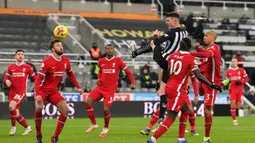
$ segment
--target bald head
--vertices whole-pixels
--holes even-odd
[[[203,39],[205,44],[207,45],[211,45],[214,44],[215,41],[217,37],[217,35],[215,31],[209,31],[207,32],[206,32]]]

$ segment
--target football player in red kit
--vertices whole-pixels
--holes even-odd
[[[187,143],[187,142],[184,137],[186,127],[186,123],[188,116],[188,111],[189,98],[187,94],[188,80],[187,80],[191,71],[195,74],[196,78],[205,84],[209,86],[214,89],[221,91],[221,87],[212,83],[205,78],[200,72],[197,66],[197,63],[195,59],[188,51],[191,47],[191,41],[187,38],[183,38],[180,43],[180,51],[172,53],[169,57],[168,60],[168,66],[163,68],[169,68],[169,75],[170,77],[167,82],[165,92],[167,96],[168,100],[167,107],[167,117],[165,120],[153,136],[147,140],[147,143],[156,143],[157,139],[164,134],[173,123],[179,112],[180,111],[182,111],[182,114],[180,118],[179,133],[179,137],[177,141],[177,143]]]
[[[26,135],[33,130],[32,129],[28,124],[24,118],[20,113],[19,110],[21,102],[25,99],[26,96],[27,84],[28,75],[32,76],[35,81],[36,77],[36,76],[31,66],[25,63],[24,62],[24,51],[22,50],[17,50],[15,55],[16,63],[9,65],[6,73],[4,77],[4,83],[10,88],[9,91],[9,106],[11,121],[12,126],[9,135],[14,135],[16,131],[16,121],[17,121],[26,129],[23,135]]]
[[[195,44],[195,47],[198,52],[192,52],[191,55],[198,57],[200,57],[205,58],[203,64],[201,64],[200,69],[201,72],[210,82],[215,83],[219,85],[222,85],[221,80],[220,70],[221,60],[221,55],[219,46],[214,43],[217,37],[216,32],[212,31],[208,31],[205,35],[204,38],[205,48],[200,47],[199,44]],[[210,135],[212,123],[212,108],[214,104],[216,97],[216,95],[218,91],[205,84],[201,83],[203,84],[198,88],[204,91],[199,91],[200,93],[204,93],[204,102],[205,108],[204,112],[205,118],[205,125],[204,123],[205,129],[205,135],[202,143],[210,143]]]
[[[235,58],[233,58],[231,67],[226,73],[227,78],[228,78],[231,80],[230,85],[229,94],[231,105],[231,110],[230,110],[234,125],[238,125],[238,123],[236,119],[236,110],[240,108],[242,102],[243,88],[243,84],[245,84],[249,79],[247,75],[245,70],[243,68],[239,68],[238,65],[238,60]]]
[[[101,58],[98,61],[99,71],[97,83],[98,86],[89,94],[85,102],[86,102],[86,110],[88,114],[88,116],[91,122],[91,126],[86,130],[86,134],[91,132],[95,129],[99,127],[98,126],[95,119],[93,107],[93,103],[94,101],[98,101],[103,98],[105,100],[103,101],[104,107],[104,116],[105,124],[103,129],[101,133],[100,132],[100,137],[102,137],[106,136],[109,130],[109,124],[111,115],[110,110],[110,106],[111,108],[114,99],[114,95],[117,89],[118,85],[118,75],[120,70],[123,69],[126,73],[131,82],[130,88],[133,89],[135,88],[135,81],[133,76],[131,72],[124,62],[120,57],[115,57],[114,54],[114,49],[113,45],[109,44],[105,46],[106,56],[107,57]]]
[[[50,48],[53,54],[49,56],[42,61],[40,70],[39,70],[37,78],[35,84],[35,105],[36,109],[35,116],[35,125],[36,129],[37,141],[36,143],[42,143],[42,134],[41,130],[42,116],[42,111],[44,104],[47,101],[56,106],[57,106],[61,114],[58,118],[58,122],[54,133],[50,140],[53,143],[58,143],[58,137],[60,134],[63,128],[69,112],[68,106],[64,98],[58,90],[58,85],[61,80],[63,77],[64,73],[68,73],[67,74],[69,78],[75,86],[80,94],[84,93],[83,92],[72,70],[69,59],[67,57],[63,56],[62,57],[63,51],[63,46],[61,41],[59,40],[53,40],[50,44]]]
[[[196,136],[200,135],[196,132],[196,127],[195,122],[196,116],[192,106],[192,104],[189,100],[188,107],[189,105],[189,116],[190,130],[192,135]],[[160,110],[158,107],[157,111],[155,111],[146,129],[140,131],[140,134],[145,135],[149,135],[152,127],[153,127],[158,120],[159,118]],[[194,74],[191,71],[190,74],[191,79],[194,92],[194,103],[196,104],[198,101],[198,92],[197,81]],[[156,128],[152,130],[152,133],[156,132],[160,125],[156,127]],[[189,132],[187,131],[185,130],[185,132]]]

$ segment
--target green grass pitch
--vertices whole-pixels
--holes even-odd
[[[99,134],[102,129],[104,123],[102,118],[97,119],[97,123],[99,124],[99,129],[94,130],[91,134],[85,134],[85,131],[88,127],[90,123],[88,119],[68,119],[60,137],[59,143],[141,143],[145,143],[149,136],[144,136],[138,133],[139,131],[145,128],[150,119],[148,118],[112,118],[110,124],[110,130],[107,136],[103,138],[99,137]],[[255,143],[255,117],[246,117],[238,118],[239,126],[233,126],[232,122],[231,117],[213,117],[213,125],[211,135],[211,139],[212,143]],[[24,129],[17,123],[17,133],[13,136],[8,135],[10,128],[10,120],[0,120],[0,143],[35,143],[35,130],[33,120],[28,120],[29,124],[31,124],[33,128],[33,132],[27,136],[22,136]],[[158,141],[157,143],[175,143],[177,139],[178,135],[178,117],[176,121],[173,125]],[[56,120],[43,120],[42,130],[43,132],[43,142],[48,143],[50,138],[54,131],[56,123]],[[197,130],[200,135],[197,137],[191,136],[189,133],[185,136],[189,143],[199,143],[203,137],[204,128],[203,125],[203,117],[198,117],[196,121],[197,125]]]

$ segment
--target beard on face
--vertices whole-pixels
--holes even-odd
[[[18,62],[22,62],[24,60],[22,59],[17,59]]]
[[[63,49],[62,51],[58,50],[55,49],[55,53],[60,56],[63,55]]]

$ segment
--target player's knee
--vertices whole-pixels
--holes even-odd
[[[231,108],[237,108],[236,104],[231,104]]]
[[[92,105],[93,103],[93,99],[89,97],[88,97],[85,102],[87,105]]]
[[[159,96],[164,95],[164,92],[161,87],[157,92]]]
[[[14,106],[10,104],[9,107],[10,112],[11,111],[15,110]]]
[[[38,104],[43,104],[43,100],[41,96],[36,96],[36,98],[35,99]]]
[[[176,116],[177,118],[178,113],[174,111],[169,111],[168,110],[167,117],[172,119],[175,120]]]
[[[110,107],[108,106],[104,106],[104,112],[109,112],[110,111]]]
[[[68,105],[64,107],[63,110],[62,114],[66,117],[68,116],[69,110]]]
[[[161,95],[163,96],[160,96],[160,102],[164,104],[167,104],[167,97],[165,95]]]
[[[211,110],[205,107],[204,112],[205,116],[210,116],[211,114]]]
[[[16,109],[16,103],[12,101],[11,101],[9,105],[9,110],[12,111]]]

